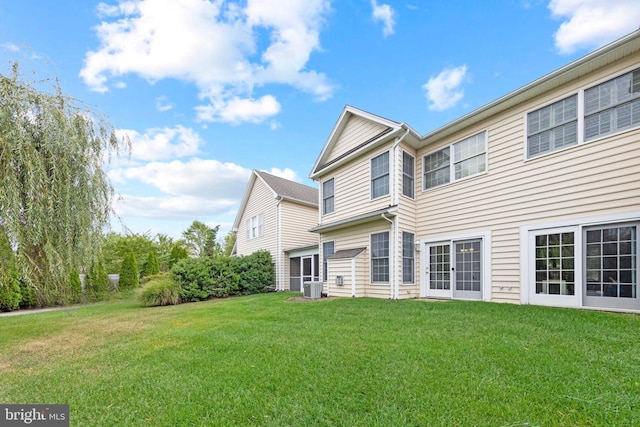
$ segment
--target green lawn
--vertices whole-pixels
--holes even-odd
[[[633,315],[476,302],[393,301],[366,299],[337,299],[314,302],[287,302],[293,294],[277,293],[149,309],[130,301],[106,303],[71,310],[0,318],[0,403],[70,403],[72,426],[198,426],[202,425],[343,426],[555,426],[625,426],[640,425],[640,317]]]

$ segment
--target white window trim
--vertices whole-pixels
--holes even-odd
[[[394,267],[392,264],[391,256],[392,244],[392,234],[390,230],[383,230],[369,233],[369,239],[368,243],[369,247],[369,265],[370,275],[369,279],[372,286],[387,286],[391,285],[392,275],[394,271]],[[371,240],[373,235],[387,233],[389,237],[389,241],[388,254],[387,258],[389,261],[389,276],[388,281],[373,281],[373,270],[372,266],[373,258],[373,249],[371,245]]]
[[[335,213],[336,209],[336,196],[335,177],[332,177],[322,182],[320,188],[321,196],[321,203],[320,210],[321,216],[327,216],[332,214]],[[324,196],[324,184],[330,181],[333,180],[333,209],[331,212],[325,213],[324,210],[325,197]]]
[[[416,241],[415,234],[407,231],[403,231],[399,234],[401,234],[401,242],[400,259],[401,263],[400,268],[401,272],[400,276],[400,281],[402,285],[415,285],[416,281],[416,258],[415,245]],[[405,259],[403,251],[404,247],[404,234],[410,234],[413,238],[413,243],[411,249],[413,253],[413,260],[412,279],[409,283],[404,281],[404,259]]]
[[[321,270],[322,268],[321,276],[321,280],[324,284],[325,283],[329,282],[329,278],[328,261],[324,256],[324,245],[329,243],[333,243],[333,253],[337,252],[336,251],[336,247],[335,240],[329,240],[325,241],[322,241],[319,248],[320,252],[320,256],[322,257]],[[324,274],[324,267],[325,261],[327,264],[327,277],[325,281]]]
[[[448,242],[452,243],[456,241],[477,239],[481,239],[482,249],[482,300],[489,302],[492,298],[492,283],[491,279],[492,253],[491,251],[492,245],[491,231],[480,231],[478,232],[466,233],[454,235],[429,236],[415,237],[416,241],[420,241],[420,269],[420,297],[426,297],[427,283],[427,275],[425,266],[428,266],[428,254],[425,248],[427,245],[432,244]],[[448,298],[453,298],[453,285],[449,293]]]
[[[392,158],[390,150],[386,150],[377,154],[373,156],[369,159],[369,179],[370,197],[370,201],[382,199],[384,197],[389,197],[391,193],[391,185],[392,175],[391,170]],[[385,152],[388,156],[388,161],[389,169],[387,174],[389,181],[389,192],[380,196],[373,198],[373,186],[372,165],[372,161],[376,158],[381,156],[385,154]]]
[[[405,150],[401,150],[402,152],[402,156],[401,179],[401,189],[400,194],[404,197],[411,200],[415,200],[416,190],[416,165],[417,167],[416,160],[416,156]],[[405,153],[413,158],[413,174],[414,172],[413,181],[413,197],[404,194],[404,155]]]
[[[592,309],[599,309],[592,307],[584,307],[583,302],[583,288],[584,284],[583,275],[582,233],[584,228],[595,226],[619,224],[630,222],[638,222],[640,218],[640,210],[630,212],[573,219],[553,222],[524,225],[520,227],[520,281],[521,285],[520,294],[522,304],[548,305]],[[535,294],[535,281],[531,284],[531,270],[535,271],[535,265],[531,265],[532,253],[530,235],[549,231],[564,230],[571,231],[572,227],[576,229],[576,242],[574,249],[576,255],[575,262],[576,296],[542,295]],[[606,311],[635,312],[634,310],[607,308]],[[572,303],[572,305],[559,305],[563,303],[567,304]]]
[[[433,190],[440,188],[459,182],[485,175],[489,172],[488,135],[488,129],[484,129],[479,131],[478,131],[459,139],[452,143],[438,148],[423,155],[422,160],[421,177],[422,175],[422,192]],[[485,171],[481,172],[457,179],[455,177],[455,169],[456,159],[454,159],[454,151],[453,146],[458,143],[463,141],[471,137],[481,134],[481,133],[485,133],[484,143],[485,165]],[[449,182],[437,186],[426,188],[426,180],[424,179],[425,171],[425,165],[424,158],[446,148],[450,148]]]
[[[524,148],[523,157],[525,163],[568,150],[569,150],[607,138],[611,138],[621,134],[640,129],[640,126],[634,127],[597,137],[589,141],[585,141],[584,134],[584,124],[585,120],[584,109],[584,92],[589,89],[633,71],[640,68],[637,63],[624,69],[612,75],[607,76],[590,83],[578,89],[554,98],[550,101],[530,109],[524,112]],[[577,94],[577,144],[575,145],[536,155],[532,157],[528,157],[528,114],[571,96]]]
[[[247,227],[246,234],[246,240],[252,240],[260,237],[264,235],[264,217],[263,213],[259,213],[249,218],[245,222],[245,226]],[[253,234],[254,223],[256,230],[256,235]]]

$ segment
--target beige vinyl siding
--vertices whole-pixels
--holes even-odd
[[[329,260],[328,269],[328,276],[330,280],[328,280],[327,285],[329,296],[342,297],[352,297],[352,258],[347,258],[345,259],[337,259]],[[343,285],[339,286],[335,284],[335,280],[336,276],[343,276]]]
[[[638,129],[573,147],[529,160],[525,160],[525,116],[527,112],[574,93],[580,88],[585,88],[591,82],[616,73],[610,68],[560,91],[548,94],[507,113],[501,115],[435,145],[419,150],[417,157],[420,186],[422,186],[422,159],[426,154],[486,128],[488,143],[488,173],[425,191],[419,191],[417,195],[417,238],[438,237],[480,231],[490,231],[492,239],[492,301],[520,302],[520,255],[519,227],[524,224],[533,224],[589,217],[636,210],[640,207],[640,190],[637,177],[640,172],[640,133]],[[617,69],[623,69],[630,64],[618,64]]]
[[[403,170],[402,166],[403,152],[404,150],[415,158],[414,183],[414,193],[416,197],[420,194],[421,190],[419,177],[420,173],[418,158],[414,149],[404,144],[400,144],[398,152],[398,169],[397,173],[398,209],[397,213],[398,229],[398,235],[395,240],[397,247],[397,259],[395,272],[399,286],[399,299],[414,298],[419,297],[420,272],[420,259],[419,254],[414,252],[414,284],[404,284],[402,280],[403,276],[402,263],[402,233],[406,232],[414,234],[414,241],[418,240],[416,229],[416,201],[402,194]]]
[[[387,145],[357,158],[335,172],[332,176],[334,178],[335,210],[333,213],[322,216],[322,223],[325,224],[349,218],[388,207],[391,203],[391,194],[371,200],[371,159],[385,152],[390,151],[390,145]],[[390,153],[390,180],[392,175],[392,157]],[[327,178],[322,177],[323,181]]]
[[[276,233],[277,229],[276,206],[276,202],[273,192],[263,183],[261,179],[256,179],[248,200],[242,217],[239,223],[237,234],[237,252],[239,256],[248,255],[259,250],[268,250],[272,255],[274,263],[276,259],[277,238]],[[263,222],[264,232],[262,236],[248,240],[246,237],[246,221],[256,215],[263,213]]]
[[[351,116],[348,120],[333,148],[327,157],[326,162],[330,162],[358,146],[382,132],[386,127],[378,123],[373,122],[357,116]]]
[[[390,298],[390,284],[371,284],[370,261],[370,235],[374,233],[390,231],[390,224],[382,219],[370,223],[349,227],[340,230],[322,234],[322,241],[334,241],[334,245],[335,251],[347,249],[362,248],[368,248],[356,257],[356,288],[358,297],[365,296],[373,297]],[[335,275],[332,276],[330,270],[328,278],[331,285],[330,288],[333,289],[335,281]]]
[[[280,206],[281,222],[281,246],[284,250],[318,243],[318,234],[307,231],[318,223],[318,208],[304,205],[283,200]]]

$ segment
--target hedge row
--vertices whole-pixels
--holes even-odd
[[[235,295],[243,295],[268,292],[275,282],[275,274],[271,254],[267,251],[260,251],[247,256],[235,257],[220,255],[213,258],[189,258],[178,261],[171,269],[170,277],[179,286],[180,300],[184,302],[198,301],[216,297],[225,297]]]

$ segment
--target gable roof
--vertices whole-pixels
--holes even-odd
[[[237,231],[247,203],[256,181],[259,180],[265,184],[272,192],[274,199],[281,198],[292,202],[318,208],[318,189],[273,175],[262,171],[253,170],[249,179],[246,189],[233,225],[232,230]]]
[[[407,124],[393,121],[367,112],[348,105],[344,108],[309,176],[312,179],[316,179],[354,156],[374,148],[395,138],[402,139],[416,149],[421,148],[507,110],[566,84],[598,69],[640,52],[640,29],[639,29],[572,62],[471,112],[422,136],[417,133]],[[390,130],[371,139],[364,141],[354,149],[338,158],[327,162],[330,152],[338,140],[350,117],[355,115],[387,126]]]
[[[418,137],[417,133],[404,123],[396,122],[346,104],[343,110],[313,167],[310,176],[312,179],[317,175],[330,169],[356,156],[366,149],[367,150],[404,133],[407,131],[411,132],[414,137]],[[352,117],[358,117],[375,123],[381,125],[382,130],[368,139],[361,142],[353,148],[333,159],[330,159],[330,154],[338,141],[347,124]]]
[[[318,189],[270,174],[266,172],[254,170],[253,172],[266,183],[265,184],[274,192],[276,197],[281,197],[288,200],[317,207],[318,205]]]

